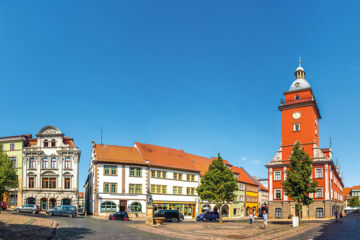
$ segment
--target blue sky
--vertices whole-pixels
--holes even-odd
[[[283,91],[287,90],[294,79],[298,56],[302,56],[307,79],[313,88],[322,116],[319,130],[321,147],[328,147],[330,135],[333,142],[334,159],[339,161],[346,186],[359,184],[358,171],[358,154],[360,135],[359,88],[360,60],[359,1],[350,1],[340,4],[327,1],[182,1],[86,1],[0,1],[0,60],[1,104],[0,135],[5,136],[28,133],[35,135],[44,125],[55,125],[68,136],[73,137],[82,152],[80,170],[80,189],[86,178],[90,160],[91,140],[100,141],[100,127],[103,126],[105,144],[130,146],[136,141],[181,149],[187,152],[208,157],[214,156],[219,152],[234,165],[243,166],[251,174],[263,177],[267,175],[265,164],[272,159],[281,142],[281,122],[280,113],[277,109]]]

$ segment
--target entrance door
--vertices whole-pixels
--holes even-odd
[[[119,210],[121,213],[121,211],[125,212],[126,210],[127,201],[125,200],[120,200],[120,206]]]
[[[46,198],[42,198],[44,199],[41,199],[41,204],[40,202],[41,206],[41,210],[46,210],[48,205],[48,202]]]

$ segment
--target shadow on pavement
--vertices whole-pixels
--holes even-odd
[[[11,239],[18,240],[35,240],[50,239],[54,238],[55,231],[50,227],[46,227],[28,224],[5,224],[0,221],[0,240],[13,240]],[[79,228],[74,227],[62,229],[63,235],[62,233],[61,239],[82,239],[86,238],[86,235],[90,234],[92,230],[85,228]]]

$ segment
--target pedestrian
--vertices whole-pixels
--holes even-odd
[[[253,218],[254,220],[253,215],[253,213],[251,212],[249,216],[250,224],[254,223],[253,222]]]
[[[342,220],[343,216],[342,212],[341,210],[339,216],[340,218],[340,222],[343,222],[343,218]]]
[[[267,227],[267,223],[268,217],[266,211],[264,211],[263,215],[264,225],[264,229],[268,228]]]
[[[335,213],[336,221],[337,223],[338,215],[338,211],[336,209]]]

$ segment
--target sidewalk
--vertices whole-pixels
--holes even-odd
[[[166,223],[160,226],[152,226],[141,224],[132,225],[131,227],[141,230],[163,235],[185,239],[206,239],[210,240],[217,239],[254,239],[258,240],[277,239],[286,239],[309,230],[319,228],[324,224],[323,222],[315,223],[303,223],[300,227],[294,228],[289,224],[268,224],[267,229],[263,229],[263,222],[259,220],[250,225],[247,221],[226,221],[222,224],[209,222],[196,222]]]
[[[25,240],[30,239],[48,239],[55,234],[57,223],[58,222],[43,218],[35,217],[31,215],[26,216],[19,214],[13,214],[2,211],[0,215],[0,240],[11,239]]]

